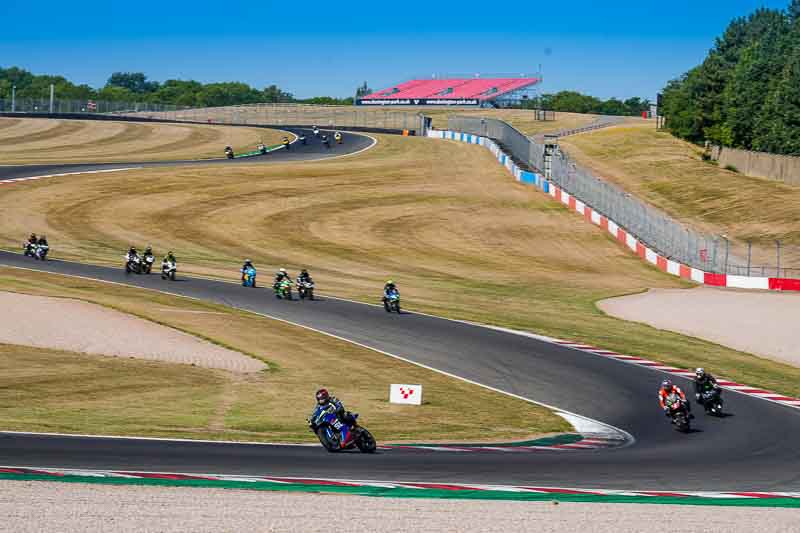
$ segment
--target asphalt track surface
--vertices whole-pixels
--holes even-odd
[[[266,154],[235,158],[230,160],[226,158],[172,161],[97,163],[88,163],[5,166],[0,165],[0,180],[56,174],[85,172],[126,168],[223,165],[243,164],[247,165],[267,163],[318,160],[355,153],[371,146],[374,139],[364,135],[343,132],[342,144],[336,144],[333,138],[333,131],[322,129],[319,138],[315,138],[311,129],[290,128],[285,130],[298,135],[303,133],[307,138],[307,145],[298,141],[293,142],[288,150],[284,148],[273,151]],[[330,149],[325,148],[321,141],[321,134],[327,134],[330,141]],[[225,146],[220,146],[221,155]]]
[[[380,307],[326,297],[313,302],[275,300],[270,290],[244,288],[234,283],[184,277],[175,282],[162,281],[159,276],[126,275],[122,269],[51,260],[41,263],[14,253],[0,252],[0,264],[92,278],[188,296],[269,315],[331,334],[505,391],[562,408],[612,425],[633,434],[637,442],[624,448],[575,452],[444,452],[389,450],[370,455],[356,453],[328,454],[321,447],[241,444],[5,434],[0,433],[0,464],[20,466],[337,478],[344,479],[452,482],[654,490],[791,491],[800,489],[800,411],[736,393],[726,393],[727,418],[708,417],[695,407],[694,431],[686,436],[675,431],[657,407],[656,390],[665,374],[510,333],[414,313],[388,314]],[[357,135],[347,134],[341,153],[372,141],[346,142]],[[319,157],[320,146],[312,143],[310,157]],[[689,383],[676,377],[677,384],[689,390]],[[48,172],[64,172],[64,166]]]

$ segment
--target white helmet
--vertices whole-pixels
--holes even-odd
[[[284,268],[280,268],[279,271],[283,273],[286,273],[286,269]]]
[[[695,372],[695,374],[698,379],[703,377],[705,376],[705,372],[704,368],[700,367],[698,367]]]

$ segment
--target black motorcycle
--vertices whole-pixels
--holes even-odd
[[[685,401],[678,394],[672,394],[667,397],[665,403],[668,408],[668,413],[677,430],[684,433],[689,433],[691,429],[690,426],[690,422],[691,416]]]
[[[723,401],[721,397],[721,388],[717,385],[713,385],[700,393],[698,403],[704,407],[706,413],[712,415],[721,417],[723,414]]]
[[[225,155],[227,158],[228,159],[234,159],[235,156],[234,153],[233,149],[229,146],[227,146],[224,151]]]

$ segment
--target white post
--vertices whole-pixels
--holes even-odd
[[[12,87],[12,100],[11,109],[12,113],[15,112],[15,97],[16,87],[14,84]]]
[[[50,97],[49,112],[52,114],[54,110],[54,84],[50,84]]]

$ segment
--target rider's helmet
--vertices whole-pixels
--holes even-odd
[[[301,270],[301,276],[308,276],[308,272],[305,268]]]
[[[35,240],[37,239],[37,237],[35,233],[31,233],[30,238],[30,239]]]
[[[250,265],[251,265],[251,260],[247,259],[246,258],[244,262],[245,266]]]
[[[701,368],[697,368],[695,372],[695,375],[698,380],[704,378],[706,374],[704,369],[700,367]]]
[[[329,402],[330,398],[329,392],[324,388],[317,390],[315,397],[319,405],[324,405]]]
[[[391,280],[387,280],[386,284],[389,285],[394,285],[394,281],[390,279]]]
[[[168,252],[167,256],[171,258],[172,256],[173,258],[173,253],[172,251],[168,251]]]
[[[138,253],[137,252],[137,251],[135,247],[131,247],[129,251],[129,253],[134,254]]]
[[[285,274],[287,273],[286,269],[284,268],[280,268],[279,271],[280,273]]]
[[[673,387],[673,383],[669,379],[665,379],[661,384],[661,389],[665,391],[671,391]]]
[[[46,241],[46,237],[43,233],[39,238],[40,241]]]
[[[147,246],[145,250],[145,253],[148,254],[152,253],[152,248],[151,246]]]

